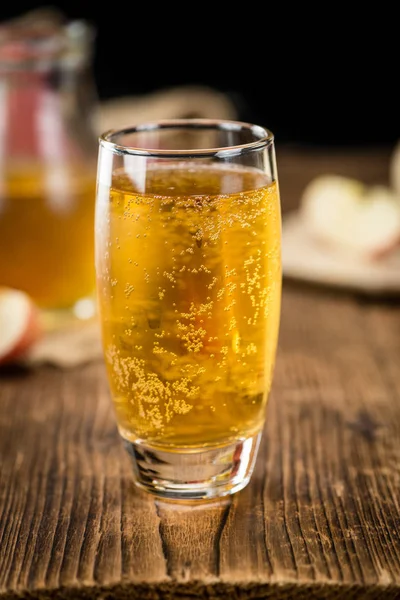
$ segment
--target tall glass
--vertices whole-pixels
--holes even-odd
[[[239,122],[190,119],[158,122],[106,133],[99,140],[96,217],[96,258],[97,288],[105,361],[119,432],[133,460],[135,478],[137,485],[163,498],[188,499],[212,498],[237,492],[249,482],[257,454],[273,374],[279,326],[281,291],[281,217],[273,135],[262,127]]]

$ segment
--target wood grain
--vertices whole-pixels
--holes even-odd
[[[269,599],[399,599],[400,593],[400,311],[397,302],[384,302],[293,285],[285,285],[279,348],[273,390],[268,408],[264,435],[252,481],[241,493],[221,502],[192,506],[156,501],[133,486],[130,463],[117,434],[102,362],[66,371],[45,367],[33,371],[7,370],[0,377],[0,599],[138,599],[142,600],[209,599],[249,600]],[[294,164],[288,159],[283,173],[289,173]],[[294,183],[286,181],[288,193],[295,193]]]
[[[356,298],[285,286],[279,351],[273,393],[268,407],[265,433],[253,480],[245,490],[229,500],[194,507],[156,501],[133,487],[129,460],[118,438],[101,362],[67,372],[44,368],[35,372],[3,374],[0,382],[0,598],[320,598],[400,598],[400,374],[399,370],[400,314],[397,305],[361,301]]]

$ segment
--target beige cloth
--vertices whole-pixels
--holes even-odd
[[[35,367],[45,364],[65,369],[73,368],[79,365],[103,359],[99,321],[95,318],[86,322],[76,320],[75,322],[71,321],[66,324],[60,324],[60,327],[45,328],[43,334],[24,358],[23,362],[26,366]]]
[[[117,98],[102,102],[99,107],[96,126],[98,132],[102,133],[110,129],[118,129],[145,122],[149,122],[162,119],[187,118],[201,118],[233,120],[237,118],[237,111],[232,101],[224,94],[206,86],[180,86],[162,90],[142,96],[132,96]]]

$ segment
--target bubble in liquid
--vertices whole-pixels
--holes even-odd
[[[151,329],[156,329],[160,328],[161,319],[160,315],[159,315],[152,314],[147,316],[147,321],[150,328]]]

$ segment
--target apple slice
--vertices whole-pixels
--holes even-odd
[[[329,245],[335,250],[349,253],[368,260],[384,257],[400,244],[400,203],[396,193],[387,187],[383,186],[366,186],[356,180],[340,176],[322,176],[310,182],[303,194],[301,204],[301,214],[303,221],[309,232],[314,238]]]
[[[400,139],[395,145],[390,159],[389,168],[389,180],[392,188],[395,192],[400,200]]]
[[[4,287],[0,287],[0,365],[6,364],[20,360],[28,351],[40,336],[41,330],[39,318],[39,312],[36,306],[30,297],[24,292],[15,289]]]

